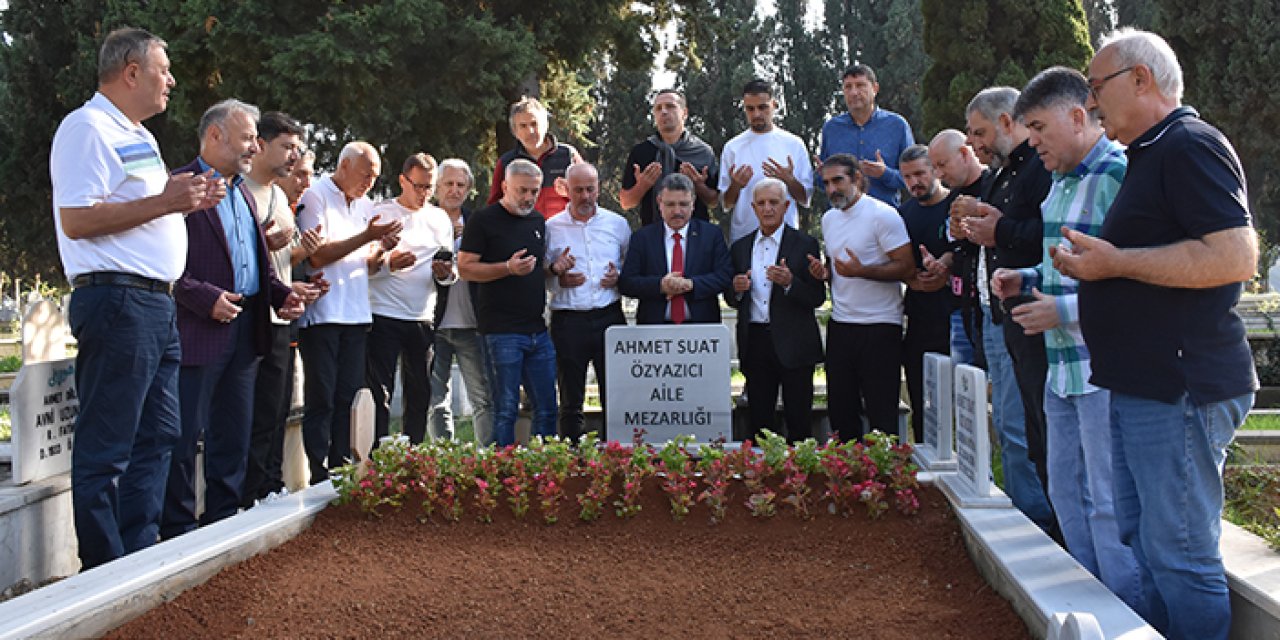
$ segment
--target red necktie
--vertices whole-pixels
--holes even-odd
[[[671,265],[671,271],[678,272],[683,276],[684,266],[683,250],[681,243],[682,235],[677,232],[673,234],[673,243]],[[671,298],[671,318],[674,324],[680,324],[684,322],[685,318],[685,306],[683,294]]]

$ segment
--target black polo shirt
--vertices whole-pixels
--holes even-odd
[[[653,143],[646,139],[633,147],[629,154],[622,173],[621,189],[629,189],[636,185],[635,170],[636,165],[642,170],[651,163],[658,161],[658,149]],[[661,219],[656,206],[656,183],[641,199],[638,210],[640,221],[642,226]],[[713,190],[718,188],[718,164],[710,147],[704,143],[707,154],[713,161],[709,164],[704,166],[696,160],[690,162],[700,171],[706,167],[708,174],[705,184]],[[693,217],[710,221],[708,208],[695,193]],[[677,155],[677,162],[691,161]]]
[[[1181,289],[1156,286],[1127,279],[1080,282],[1079,301],[1082,329],[1092,357],[1092,383],[1118,392],[1171,403],[1187,392],[1196,404],[1225,400],[1257,390],[1257,381],[1243,323],[1233,309],[1244,287],[1239,283],[1208,289]],[[1218,231],[1251,225],[1243,168],[1232,146],[1222,133],[1199,118],[1191,107],[1180,107],[1133,142],[1127,150],[1129,161],[1126,177],[1101,228],[1100,237],[1121,248],[1158,247],[1205,236]]]
[[[508,260],[516,251],[523,249],[537,258],[535,268],[525,276],[509,275],[490,282],[479,283],[473,291],[478,331],[482,334],[510,333],[531,334],[545,330],[544,316],[545,298],[545,221],[536,211],[524,217],[510,214],[500,203],[479,210],[467,218],[460,246],[460,251],[478,254],[483,263],[499,263]]]

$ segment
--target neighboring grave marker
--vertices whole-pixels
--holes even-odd
[[[357,477],[363,476],[368,467],[368,457],[372,449],[374,434],[374,403],[371,391],[366,388],[362,388],[355,395],[350,411],[350,441],[352,462],[358,465]]]
[[[75,424],[78,413],[78,399],[75,382],[75,359],[66,357],[66,325],[56,306],[47,301],[40,301],[30,307],[23,323],[23,364],[9,392],[12,429],[12,451],[13,479],[16,484],[23,484],[70,471]]]
[[[680,325],[615,326],[608,329],[605,335],[607,412],[608,429],[615,439],[629,441],[633,429],[645,429],[647,442],[666,442],[680,435],[691,435],[699,442],[708,442],[720,437],[731,438],[730,351],[733,343],[728,328],[721,324],[688,324]]]
[[[957,473],[941,476],[943,487],[960,507],[1011,507],[1009,499],[992,485],[991,478],[986,374],[980,369],[967,365],[959,365],[954,368],[955,442]]]
[[[925,353],[923,365],[923,443],[916,448],[916,458],[922,469],[933,471],[955,471],[956,463],[953,448],[954,423],[953,418],[953,367],[950,357],[934,353]]]

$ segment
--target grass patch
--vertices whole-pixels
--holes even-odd
[[[1274,549],[1280,552],[1280,466],[1274,465],[1227,466],[1224,473],[1225,504],[1223,518],[1261,537]]]
[[[10,373],[17,372],[21,367],[22,361],[20,356],[15,355],[0,358],[0,373]]]
[[[1241,430],[1280,430],[1280,414],[1266,414],[1251,413],[1247,416]]]

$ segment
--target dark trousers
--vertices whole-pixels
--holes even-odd
[[[312,485],[328,479],[328,469],[342,466],[350,456],[350,411],[356,392],[364,384],[366,340],[370,324],[318,324],[300,330],[299,346],[305,373],[304,393],[305,405],[303,420],[304,447],[308,458]]]
[[[837,433],[842,441],[859,440],[867,433],[861,420],[865,412],[871,430],[879,430],[887,434],[896,434],[899,392],[902,330],[898,324],[855,324],[830,321],[828,325],[826,363],[829,414],[832,430]]]
[[[282,468],[284,435],[292,398],[294,351],[291,347],[292,326],[272,324],[270,329],[271,343],[270,352],[260,361],[255,382],[252,426],[241,505],[245,508],[251,507],[255,501],[283,488]]]
[[[1028,456],[1034,465],[1042,486],[1048,496],[1047,449],[1047,431],[1044,410],[1044,393],[1047,376],[1047,357],[1043,334],[1026,336],[1022,327],[1012,320],[1011,315],[1006,314],[1001,324],[1007,349],[1011,357],[1020,395],[1024,409]]]
[[[171,451],[180,434],[178,387],[180,348],[174,299],[165,294],[115,285],[79,287],[71,295],[69,310],[70,329],[78,342],[75,373],[80,410],[76,420],[71,472],[73,517],[83,571],[156,543]]]
[[[255,316],[251,305],[261,304],[260,295],[243,301],[244,309],[230,325],[233,336],[217,360],[207,365],[181,367],[178,381],[181,406],[182,435],[172,454],[160,531],[165,540],[197,528],[195,478],[198,441],[204,440],[205,503],[198,524],[209,524],[235,514],[240,507],[251,430],[254,385],[259,357],[255,352],[252,326]]]
[[[605,409],[606,396],[605,331],[611,326],[627,324],[620,302],[588,311],[553,311],[550,327],[550,335],[555,348],[559,391],[558,433],[561,437],[576,441],[582,434],[585,421],[583,413],[588,363],[592,366],[596,373],[602,408],[602,416],[607,416]],[[602,421],[599,439],[607,441],[607,421]]]
[[[754,440],[759,442],[761,429],[766,429],[783,436],[793,444],[812,436],[811,419],[812,412],[814,367],[784,368],[778,358],[770,324],[753,323],[748,327],[747,345],[740,345],[743,370],[746,376],[745,389],[748,401],[749,432]],[[779,429],[776,423],[776,405],[780,387],[781,388],[784,416],[784,428]]]
[[[430,322],[396,319],[375,314],[367,342],[366,384],[372,391],[375,409],[375,441],[389,434],[390,406],[395,387],[397,360],[400,364],[404,388],[402,393],[403,405],[402,432],[414,443],[421,443],[425,438],[431,396],[429,367],[433,351],[434,331]]]
[[[914,442],[922,442],[925,401],[923,397],[923,356],[930,352],[948,355],[951,347],[950,316],[934,317],[908,317],[908,324],[903,341],[903,365],[911,408],[911,421]]]

